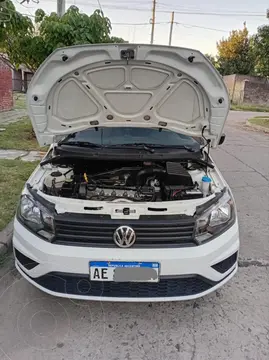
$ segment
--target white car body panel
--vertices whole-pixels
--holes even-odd
[[[35,73],[27,92],[27,101],[29,114],[40,145],[51,144],[58,137],[93,127],[100,126],[115,127],[119,126],[146,127],[163,127],[173,131],[192,136],[201,136],[203,127],[207,138],[212,140],[212,146],[216,146],[220,138],[229,109],[229,99],[227,90],[220,75],[209,61],[197,50],[167,46],[134,44],[102,44],[98,45],[81,45],[57,50],[50,55]],[[121,52],[131,48],[134,52],[134,59],[121,59]]]
[[[16,264],[17,268],[23,276],[34,285],[44,291],[54,295],[72,298],[93,300],[122,301],[158,301],[185,300],[199,297],[216,290],[232,277],[237,272],[237,263],[225,273],[221,274],[210,267],[238,251],[239,245],[238,225],[237,222],[229,229],[215,240],[194,248],[180,248],[144,249],[90,248],[70,246],[66,246],[51,244],[37,237],[15,220],[13,242],[14,247],[24,254],[40,264],[32,270],[27,270],[20,264]],[[127,261],[147,261],[160,262],[161,276],[192,274],[197,274],[213,281],[224,281],[204,293],[197,296],[192,296],[161,298],[120,298],[100,297],[100,298],[81,295],[74,295],[59,293],[52,293],[34,282],[34,278],[41,276],[50,272],[68,273],[77,274],[89,274],[89,261],[98,261],[96,260]]]
[[[217,290],[228,282],[236,273],[239,267],[236,265],[232,272],[220,283],[216,286],[211,289],[195,295],[184,296],[180,297],[181,296],[166,297],[138,298],[140,297],[135,298],[121,297],[122,298],[116,297],[107,297],[99,296],[101,297],[91,296],[81,296],[73,294],[69,294],[59,293],[49,290],[41,286],[35,282],[21,270],[17,262],[15,265],[20,274],[29,282],[40,290],[49,294],[49,295],[56,296],[64,298],[82,300],[104,301],[117,302],[163,302],[182,301],[193,300],[207,295]]]

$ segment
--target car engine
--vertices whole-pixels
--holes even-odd
[[[203,196],[197,182],[192,180],[191,170],[197,170],[197,165],[186,162],[176,162],[169,161],[160,163],[144,162],[141,163],[137,162],[129,166],[115,162],[96,162],[92,162],[89,164],[75,164],[71,167],[62,168],[57,168],[45,177],[43,185],[43,192],[50,195],[71,198],[85,199],[97,201],[128,202],[146,202],[179,200],[199,198]]]

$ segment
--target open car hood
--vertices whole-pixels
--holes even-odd
[[[106,126],[151,127],[166,128],[176,132],[196,137],[200,137],[205,126],[204,135],[212,140],[212,147],[218,144],[229,109],[229,99],[227,90],[219,74],[212,65],[199,51],[183,48],[154,45],[124,44],[101,44],[99,45],[82,45],[59,49],[53,52],[38,69],[30,84],[27,95],[28,110],[39,144],[44,145],[53,143],[63,136],[92,127]]]

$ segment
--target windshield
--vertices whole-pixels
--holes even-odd
[[[173,146],[184,146],[193,148],[199,150],[200,145],[194,138],[165,129],[160,130],[152,128],[116,127],[105,127],[101,128],[93,128],[75,133],[71,134],[61,142],[65,144],[72,143],[89,143],[99,146],[112,146],[128,144],[136,144],[141,143],[151,145],[158,145],[170,147]]]

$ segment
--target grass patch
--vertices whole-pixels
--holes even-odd
[[[264,106],[252,105],[240,104],[242,105],[231,105],[231,110],[241,111],[245,111],[262,112],[269,112],[269,108],[268,106]]]
[[[0,160],[0,230],[2,230],[11,220],[15,213],[16,208],[19,197],[22,189],[25,183],[39,162],[24,162],[20,160],[8,160]]]
[[[13,95],[14,109],[26,109],[26,94],[18,92],[14,92]]]
[[[253,124],[261,126],[266,128],[269,129],[269,117],[255,117],[248,120],[248,121]]]
[[[253,118],[255,119],[269,119],[269,116],[257,116],[255,117]]]
[[[4,126],[5,130],[0,132],[0,149],[8,149],[29,150],[39,150],[46,151],[47,147],[40,147],[37,142],[31,123],[28,117],[26,117],[21,120],[17,122]]]

